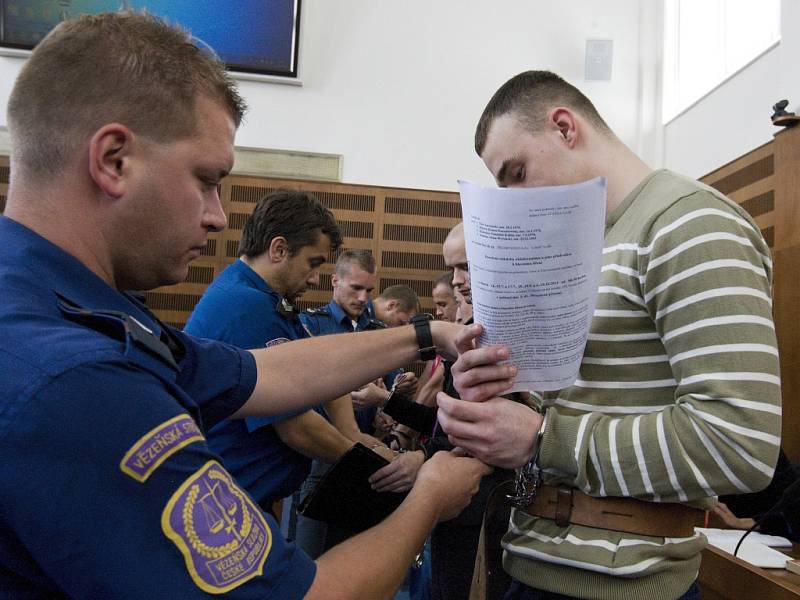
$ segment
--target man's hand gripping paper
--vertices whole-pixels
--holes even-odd
[[[513,364],[499,364],[509,359],[509,349],[504,346],[475,347],[475,342],[482,331],[481,325],[473,325],[466,328],[460,333],[457,342],[459,357],[452,369],[455,387],[461,396],[460,400],[441,392],[437,396],[439,408],[438,419],[450,440],[456,447],[488,464],[505,468],[516,468],[525,464],[532,454],[543,419],[542,415],[532,410],[530,406],[499,396],[511,389],[518,368]]]

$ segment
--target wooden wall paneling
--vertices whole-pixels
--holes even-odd
[[[775,147],[774,142],[769,142],[704,176],[700,180],[723,193],[747,210],[754,218],[769,246],[773,247],[775,235],[774,228],[776,218],[775,205]]]
[[[434,307],[431,295],[431,282],[446,269],[440,250],[448,231],[461,219],[460,202],[456,193],[415,190],[393,190],[386,188],[384,199],[384,221],[381,233],[380,260],[381,268],[380,275],[382,288],[399,283],[405,284],[415,289],[420,297],[423,310],[433,313]]]
[[[774,173],[773,141],[770,141],[709,173],[700,180],[728,195],[759,180],[766,178]]]
[[[797,198],[800,193],[800,128],[794,127],[780,131],[775,137],[776,201],[774,258],[775,264],[774,310],[781,362],[783,401],[783,446],[790,458],[796,463],[800,463],[800,325],[796,316],[800,305],[800,281],[797,276],[800,271],[800,203]]]
[[[800,321],[796,317],[800,300],[800,243],[790,247],[776,250],[774,254],[775,264],[774,297],[773,309],[775,317],[780,356],[783,403],[783,447],[789,457],[796,463],[800,463]]]
[[[775,247],[779,249],[800,245],[800,202],[798,198],[800,194],[800,127],[795,126],[781,131],[775,137],[776,189],[776,218]]]

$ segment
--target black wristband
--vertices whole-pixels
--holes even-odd
[[[434,318],[430,313],[420,313],[413,316],[410,321],[414,326],[421,360],[426,361],[433,360],[436,355],[436,348],[434,344],[430,325],[430,321]]]

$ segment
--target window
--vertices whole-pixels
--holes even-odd
[[[760,0],[756,2],[749,0],[665,0],[663,123],[669,121],[780,41],[780,0]]]

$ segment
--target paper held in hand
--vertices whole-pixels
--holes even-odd
[[[478,345],[506,344],[510,349],[511,359],[520,369],[511,391],[552,391],[571,386],[576,380],[595,308],[602,261],[606,199],[606,179],[602,177],[575,185],[532,188],[486,188],[470,182],[459,181],[467,256],[471,280],[474,320],[485,327]]]

